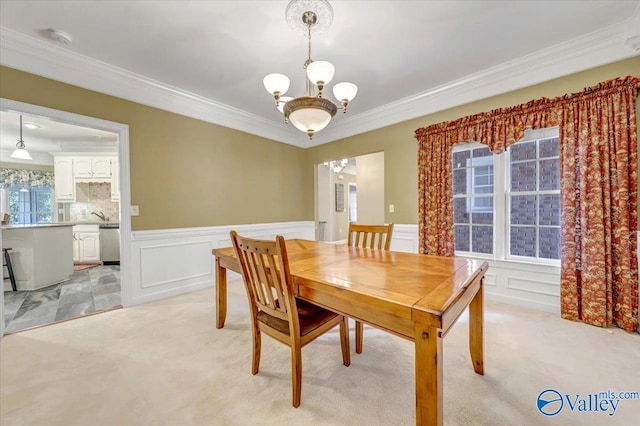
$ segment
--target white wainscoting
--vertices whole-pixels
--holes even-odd
[[[277,235],[293,238],[314,239],[314,222],[310,221],[192,228],[132,232],[131,299],[127,306],[139,304],[213,286],[215,278],[215,267],[211,249],[231,246],[229,233],[233,229],[241,234],[256,238],[273,238]],[[490,300],[559,314],[559,267],[531,265],[513,262],[487,260],[490,266],[485,279],[485,297]],[[418,225],[395,224],[391,244],[391,250],[418,253]],[[229,279],[240,279],[239,275],[229,272]]]
[[[132,233],[131,250],[131,298],[128,306],[144,303],[213,286],[215,279],[215,267],[212,249],[231,246],[230,231],[235,230],[240,234],[256,238],[272,239],[277,235],[282,235],[286,238],[300,238],[313,240],[315,234],[313,221],[293,222],[175,229],[144,231],[136,231]],[[229,272],[229,279],[239,278],[239,275]]]

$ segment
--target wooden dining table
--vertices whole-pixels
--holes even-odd
[[[472,366],[476,373],[483,375],[483,279],[488,266],[487,262],[451,257],[443,257],[347,246],[299,239],[286,240],[288,258],[296,296],[303,299],[414,342],[415,346],[416,425],[443,425],[443,338],[465,309],[469,307],[469,343]],[[240,273],[240,266],[232,247],[213,249],[216,265],[216,284],[217,328],[224,327],[227,305],[227,269]]]

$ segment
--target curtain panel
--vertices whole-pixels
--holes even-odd
[[[610,80],[580,92],[552,99],[543,98],[513,107],[503,108],[417,129],[414,134],[418,140],[419,240],[421,254],[454,256],[451,153],[454,144],[475,140],[485,144],[495,153],[500,153],[524,136],[525,130],[559,126],[560,150],[562,243],[561,248],[561,311],[564,318],[601,326],[616,325],[628,331],[636,330],[638,321],[637,206],[637,131],[635,108],[640,79],[629,77]]]

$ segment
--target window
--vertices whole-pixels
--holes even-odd
[[[548,259],[560,259],[560,185],[559,162],[559,138],[551,138],[518,143],[510,147],[509,164],[510,183],[508,192],[509,218],[509,255]]]
[[[496,258],[540,262],[556,262],[560,257],[560,195],[559,144],[557,127],[528,133],[524,140],[512,145],[504,154],[493,155],[486,146],[478,143],[466,143],[455,145],[452,155],[454,232],[456,252],[460,254],[473,254],[492,255]]]
[[[27,224],[48,223],[52,223],[52,190],[49,186],[31,187],[18,187],[14,186],[7,189],[10,224]]]
[[[494,168],[494,156],[487,147],[479,147],[453,152],[453,190],[455,246],[456,251],[462,251],[482,253],[493,253],[493,234]]]

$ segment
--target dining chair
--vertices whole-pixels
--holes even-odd
[[[348,236],[348,245],[351,246],[385,250],[389,250],[392,236],[393,227],[393,223],[381,225],[369,225],[349,223]],[[355,327],[356,353],[362,353],[363,343],[363,322],[356,320]]]
[[[252,358],[252,374],[257,374],[259,370],[261,347],[261,331],[291,348],[292,386],[292,405],[296,407],[300,406],[302,370],[301,348],[321,335],[340,325],[340,340],[342,351],[343,365],[350,366],[349,334],[347,318],[343,316],[301,299],[295,297],[290,273],[285,241],[281,235],[272,240],[258,240],[240,236],[235,231],[231,231],[231,239],[238,258],[250,305],[253,343]]]

